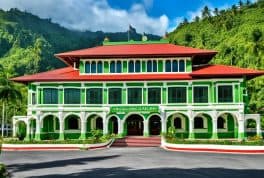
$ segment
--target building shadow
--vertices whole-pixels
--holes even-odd
[[[110,178],[208,178],[264,178],[264,170],[242,169],[236,169],[214,168],[196,168],[192,169],[170,168],[164,168],[142,169],[132,169],[128,167],[118,167],[116,168],[106,168],[88,169],[82,172],[75,173],[66,175],[58,174],[50,174],[42,176],[32,176],[32,178],[36,177],[41,178],[57,178],[76,177],[99,178],[105,178],[103,177]]]
[[[100,161],[108,159],[113,159],[119,157],[119,155],[112,155],[110,156],[98,156],[94,157],[80,158],[68,159],[51,161],[39,163],[33,163],[15,164],[11,164],[7,166],[7,169],[12,172],[30,171],[31,170],[38,169],[51,168],[58,167],[62,167],[70,165],[83,165],[88,163],[89,162],[93,162]]]

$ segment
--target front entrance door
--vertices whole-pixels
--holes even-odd
[[[160,135],[161,129],[161,122],[159,117],[157,116],[152,116],[149,120],[150,135]]]
[[[127,127],[127,135],[138,135],[142,136],[143,134],[143,126],[144,128],[143,122],[143,118],[141,116],[137,115],[132,115],[128,117],[126,121]]]

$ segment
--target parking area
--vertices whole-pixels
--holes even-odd
[[[21,178],[26,177],[81,177],[98,178],[102,177],[115,178],[130,178],[142,177],[146,178],[193,177],[212,177],[217,178],[230,177],[234,178],[251,177],[263,177],[264,173],[264,155],[242,155],[220,154],[198,153],[194,153],[172,152],[164,150],[160,148],[109,148],[111,149],[88,151],[59,151],[25,152],[3,152],[1,155],[1,161],[5,163],[13,177]]]

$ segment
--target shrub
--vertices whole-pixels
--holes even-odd
[[[4,164],[0,163],[0,176],[1,178],[5,178],[9,177],[6,167]]]
[[[92,137],[93,137],[95,141],[99,141],[100,139],[103,135],[103,131],[101,130],[93,130],[91,131]]]
[[[249,136],[248,139],[247,137],[248,141],[262,141],[263,139],[263,138],[257,135],[253,136]]]

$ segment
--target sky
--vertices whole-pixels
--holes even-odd
[[[11,8],[17,8],[23,11],[26,11],[36,15],[42,18],[51,18],[53,22],[58,23],[66,28],[84,31],[85,30],[111,32],[120,32],[127,31],[130,24],[131,25],[136,28],[139,33],[150,33],[159,35],[163,35],[167,32],[172,31],[185,17],[190,21],[196,16],[200,16],[202,8],[206,5],[212,9],[216,8],[221,9],[225,9],[230,7],[235,4],[238,4],[238,0],[0,0],[0,8],[4,10],[8,10]]]

